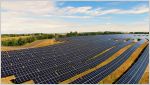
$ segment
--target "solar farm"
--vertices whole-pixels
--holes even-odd
[[[148,66],[149,62],[149,39],[147,34],[117,34],[113,35],[103,35],[87,36],[69,37],[56,39],[59,41],[64,41],[64,43],[54,44],[56,45],[51,45],[43,47],[25,49],[9,51],[1,51],[1,78],[6,78],[6,77],[14,75],[16,79],[9,80],[15,84],[20,84],[25,82],[31,80],[36,84],[99,84],[134,84],[138,84],[140,80],[143,76],[145,71]],[[138,37],[141,40],[137,40]]]

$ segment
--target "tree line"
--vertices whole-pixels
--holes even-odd
[[[112,32],[108,31],[102,32],[85,32],[79,33],[75,31],[76,32],[71,32],[64,34],[55,34],[57,33],[53,34],[48,34],[40,33],[26,34],[3,34],[0,36],[5,37],[15,37],[24,36],[28,36],[30,37],[21,38],[21,37],[18,39],[9,39],[2,41],[2,46],[19,46],[29,43],[34,42],[36,40],[48,39],[57,38],[55,39],[59,38],[70,37],[79,36],[83,36],[96,35],[100,35],[115,34],[126,34],[128,33],[120,32]],[[131,32],[128,34],[149,34],[149,32]]]
[[[130,34],[149,34],[149,32],[130,32]]]
[[[11,38],[6,40],[0,41],[2,42],[2,46],[19,46],[29,43],[34,42],[36,40],[49,39],[51,39],[55,36],[52,34],[37,34],[33,35],[28,35],[30,37],[21,38],[21,37],[17,39],[11,39]],[[18,34],[17,37],[19,37]],[[14,33],[13,36],[14,38]],[[27,36],[27,35],[23,35],[26,36]],[[21,34],[20,36],[22,36]]]

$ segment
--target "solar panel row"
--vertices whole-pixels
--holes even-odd
[[[135,64],[134,62],[134,64],[121,78],[117,81],[116,82],[116,83],[121,84],[127,83],[130,84],[138,84],[138,82],[142,76],[149,62],[149,52],[148,54],[149,50],[149,46],[147,46],[147,47],[144,51],[140,57],[137,61]]]

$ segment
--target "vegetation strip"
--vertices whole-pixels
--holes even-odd
[[[2,39],[1,43],[3,47],[4,46],[18,46],[25,45],[25,44],[33,42],[37,40],[47,39],[51,39],[56,38],[54,39],[61,38],[70,37],[81,36],[85,36],[96,35],[100,35],[115,34],[127,34],[129,33],[123,32],[113,32],[109,31],[101,32],[85,32],[79,33],[76,31],[77,32],[72,32],[61,34],[56,33],[54,34],[47,34],[41,33],[25,34],[3,34],[1,35]],[[149,34],[149,32],[130,32],[129,34]]]
[[[11,37],[5,36],[1,38],[1,42],[2,41],[13,39],[26,38],[31,36],[21,36]]]
[[[105,53],[113,48],[115,48],[115,46],[112,47],[107,49],[93,57],[88,60],[94,59]]]
[[[29,43],[33,42],[37,40],[49,39],[53,39],[54,37],[54,35],[50,34],[30,34],[27,36],[28,35],[24,36],[20,36],[13,37],[8,37],[6,36],[1,38],[3,39],[1,43],[2,43],[2,46],[21,46],[26,44]],[[13,35],[15,36],[15,34]]]
[[[142,77],[139,82],[139,84],[149,84],[149,65],[148,65]]]
[[[34,84],[34,81],[32,80],[27,81],[20,84]]]
[[[111,84],[115,81],[121,76],[129,69],[139,56],[144,49],[148,44],[148,42],[146,42],[144,43],[137,48],[125,62],[119,67],[109,75],[99,82],[99,84]]]
[[[114,54],[109,58],[103,62],[99,64],[93,68],[90,69],[79,74],[75,75],[75,76],[68,79],[64,81],[60,82],[60,84],[65,84],[70,83],[76,80],[77,79],[82,77],[94,71],[103,66],[107,64],[113,60],[118,56],[120,55],[128,49],[133,45],[136,43],[132,43],[128,45],[121,49],[117,52]]]
[[[51,45],[62,43],[64,42],[60,42],[53,39],[45,39],[43,40],[38,40],[31,43],[26,44],[21,46],[2,46],[1,49],[3,51],[18,50],[22,49],[33,48],[42,47],[46,46]]]

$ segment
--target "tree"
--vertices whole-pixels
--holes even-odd
[[[25,40],[24,40],[21,38],[19,38],[18,41],[18,45],[24,45],[25,44]]]

